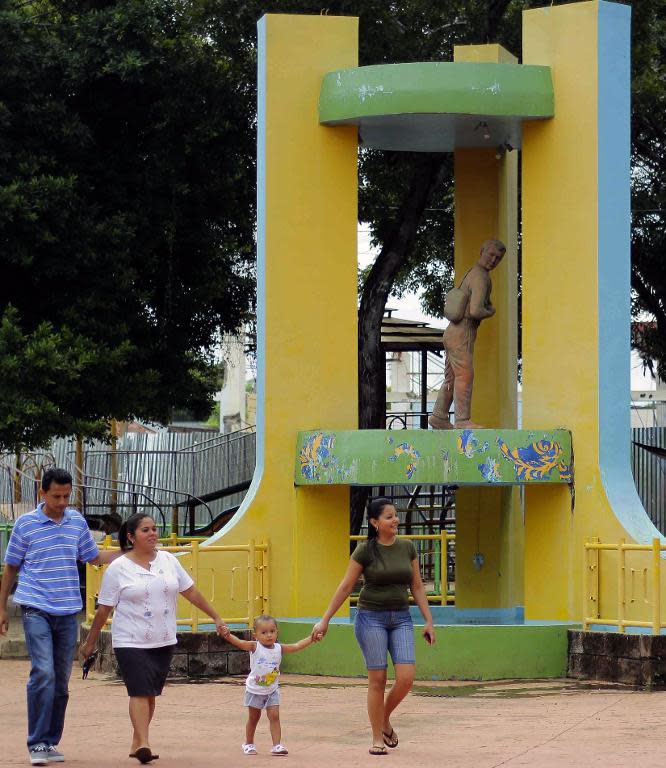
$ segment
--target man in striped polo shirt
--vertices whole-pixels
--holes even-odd
[[[50,762],[64,762],[64,756],[57,748],[63,731],[68,695],[68,686],[78,634],[77,614],[82,608],[77,561],[88,562],[96,565],[111,562],[120,552],[100,552],[92,537],[85,520],[79,512],[68,507],[72,486],[72,477],[66,470],[48,469],[42,479],[42,501],[35,510],[19,517],[14,526],[4,559],[5,566],[0,591],[0,635],[8,632],[7,600],[17,575],[19,580],[13,601],[21,606],[26,644],[31,661],[31,669],[27,689],[28,723],[28,748],[31,765],[45,765]]]

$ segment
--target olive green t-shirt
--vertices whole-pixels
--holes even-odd
[[[360,542],[352,555],[353,559],[363,566],[364,585],[359,596],[358,608],[369,610],[403,610],[409,608],[408,588],[412,580],[412,561],[418,556],[412,540],[396,539],[393,544],[388,546],[376,543],[377,556],[373,557],[374,545],[370,546],[370,542]]]

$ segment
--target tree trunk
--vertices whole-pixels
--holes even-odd
[[[498,28],[511,1],[512,0],[489,0],[486,19],[485,39],[487,43],[497,43]]]

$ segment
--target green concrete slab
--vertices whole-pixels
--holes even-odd
[[[420,63],[374,65],[327,73],[322,82],[319,104],[320,122],[325,125],[357,124],[363,145],[382,149],[420,151],[450,151],[463,147],[520,146],[522,121],[551,118],[554,114],[554,98],[550,67],[528,65],[470,62],[428,62]]]
[[[297,433],[294,482],[299,486],[336,484],[359,485],[417,484],[426,483],[466,486],[503,485],[521,485],[537,483],[573,483],[571,432],[563,429],[535,430],[476,429],[471,430],[315,430]]]
[[[477,625],[436,627],[436,644],[430,648],[423,639],[421,626],[414,629],[418,679],[444,680],[451,679],[481,680],[545,678],[563,677],[566,673],[567,661],[567,630],[580,627],[572,624],[529,625]],[[340,676],[363,676],[367,674],[359,647],[355,639],[353,623],[330,623],[325,640],[300,653],[283,655],[281,670],[289,673]],[[279,622],[279,640],[286,643],[294,642],[308,635],[313,623],[282,618]]]

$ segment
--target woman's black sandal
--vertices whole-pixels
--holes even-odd
[[[382,731],[383,739],[386,746],[392,749],[397,747],[399,742],[398,738],[393,728],[390,733],[391,734]]]

